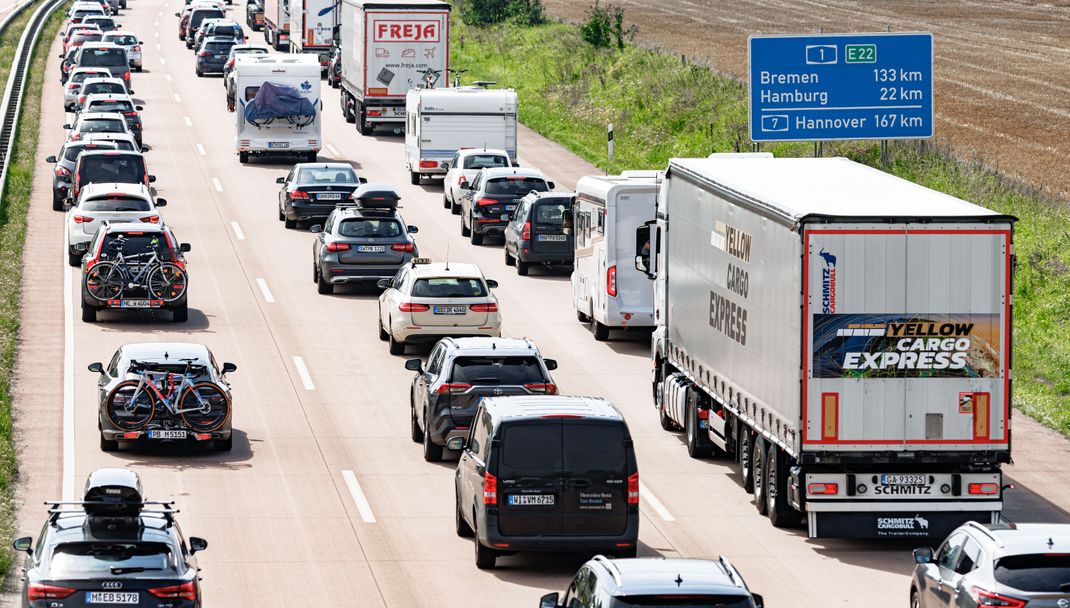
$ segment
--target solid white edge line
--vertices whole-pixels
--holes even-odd
[[[302,357],[298,356],[293,356],[292,359],[296,370],[300,378],[305,389],[309,391],[314,391],[315,387],[308,370]]]
[[[65,336],[63,374],[63,415],[62,419],[63,431],[62,494],[62,498],[67,501],[75,499],[75,437],[74,392],[74,335],[73,270],[66,262],[67,247],[65,245],[63,258],[64,278],[63,282],[64,296],[64,332]],[[67,233],[63,241],[67,242]]]
[[[213,186],[217,192],[223,192],[223,187],[221,183],[218,178],[214,177],[211,179]]]
[[[183,119],[187,127],[192,127],[192,121],[190,117],[188,116],[184,116]]]
[[[181,97],[177,94],[174,94],[175,101],[178,103],[181,103],[182,101]]]
[[[649,489],[640,479],[639,485],[640,495],[654,510],[664,521],[669,522],[675,521],[675,519],[667,509],[653,493]]]
[[[199,154],[203,156],[207,155],[206,154],[206,151],[202,144],[198,143],[197,142],[196,147],[196,148]]]
[[[240,226],[236,221],[232,221],[231,225],[237,239],[240,240],[244,240],[245,236]]]
[[[275,300],[267,284],[265,279],[261,278],[256,278],[256,282],[260,289],[262,293],[263,297],[267,303],[275,303]],[[240,231],[239,227],[236,231]],[[237,226],[235,223],[235,227]],[[307,369],[306,372],[307,375]]]
[[[328,143],[326,147],[333,157],[340,157],[341,155],[337,149],[332,145]]]
[[[363,492],[355,475],[352,470],[344,470],[341,472],[344,480],[356,505],[361,518],[366,523],[375,523],[376,520],[372,511],[369,503]]]
[[[164,58],[160,58],[161,64],[166,64],[166,60]]]

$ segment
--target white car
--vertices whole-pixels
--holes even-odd
[[[80,140],[91,133],[120,133],[133,135],[128,126],[125,118],[121,113],[105,112],[101,113],[81,112],[74,123],[63,125],[67,131],[67,141],[75,141]]]
[[[478,336],[501,337],[501,321],[497,300],[490,290],[497,287],[497,281],[486,279],[477,265],[456,263],[431,263],[429,258],[416,258],[411,265],[402,267],[393,278],[379,280],[379,286],[385,290],[379,300],[379,339],[389,342],[390,353],[396,355],[404,354],[406,343],[434,342],[445,336]]]
[[[88,133],[82,139],[88,142],[101,142],[105,141],[115,143],[119,151],[137,151],[142,152],[148,149],[138,145],[132,133]]]
[[[444,179],[444,207],[451,209],[452,213],[456,215],[460,213],[460,206],[459,199],[466,191],[459,187],[462,181],[472,182],[479,169],[511,166],[508,154],[505,150],[495,149],[461,149],[449,162],[449,168]]]
[[[117,183],[92,183],[82,188],[78,199],[74,206],[68,211],[66,219],[67,225],[68,261],[70,266],[78,267],[97,231],[103,222],[143,223],[160,224],[162,221],[157,208],[166,205],[166,199],[154,199],[148,187],[143,184]]]
[[[92,76],[85,79],[81,84],[81,88],[78,93],[73,106],[73,110],[76,114],[81,111],[84,104],[89,95],[95,95],[104,94],[128,96],[126,86],[124,81],[120,79],[108,76],[104,77]]]
[[[134,70],[140,72],[143,68],[142,46],[143,42],[133,32],[120,30],[105,33],[101,41],[121,46],[126,50],[129,62],[129,66]]]
[[[83,85],[85,81],[92,78],[107,77],[111,77],[110,72],[105,68],[85,68],[74,68],[71,72],[67,82],[64,87],[64,111],[74,111]]]

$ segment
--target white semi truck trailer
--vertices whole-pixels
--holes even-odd
[[[845,159],[778,159],[763,155],[715,155],[705,159],[672,159],[659,190],[657,219],[637,229],[636,266],[655,280],[654,397],[664,429],[685,431],[689,454],[733,456],[740,465],[743,486],[776,527],[805,523],[810,537],[941,537],[965,521],[996,522],[1002,509],[1002,464],[1010,461],[1013,235],[1014,219]]]

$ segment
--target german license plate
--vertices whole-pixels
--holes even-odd
[[[273,149],[284,149],[289,148],[289,142],[268,142],[268,148]]]
[[[538,241],[543,242],[562,242],[566,240],[566,235],[562,234],[538,234]]]
[[[467,313],[467,306],[434,306],[433,313],[437,315],[459,315]]]
[[[93,604],[128,605],[135,605],[139,604],[139,594],[135,592],[92,591],[86,593],[86,603]]]
[[[387,248],[383,245],[357,245],[357,252],[378,253],[385,252]]]
[[[118,308],[141,309],[157,307],[153,301],[148,299],[124,299],[119,301]]]
[[[506,205],[505,208],[506,211],[512,211],[516,209],[517,205]]]
[[[341,193],[321,193],[316,196],[320,200],[341,200]]]
[[[509,504],[512,506],[553,506],[555,503],[555,495],[551,494],[515,494],[509,496]]]
[[[150,430],[148,433],[150,439],[187,439],[187,431],[183,430]]]
[[[928,482],[928,476],[920,474],[887,474],[881,476],[881,485],[926,485]]]

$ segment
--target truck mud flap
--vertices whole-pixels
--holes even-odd
[[[987,523],[992,521],[992,512],[987,511],[927,512],[901,511],[899,512],[871,512],[855,513],[833,512],[811,512],[807,514],[808,530],[810,538],[925,538],[942,539],[959,526],[968,521]]]

